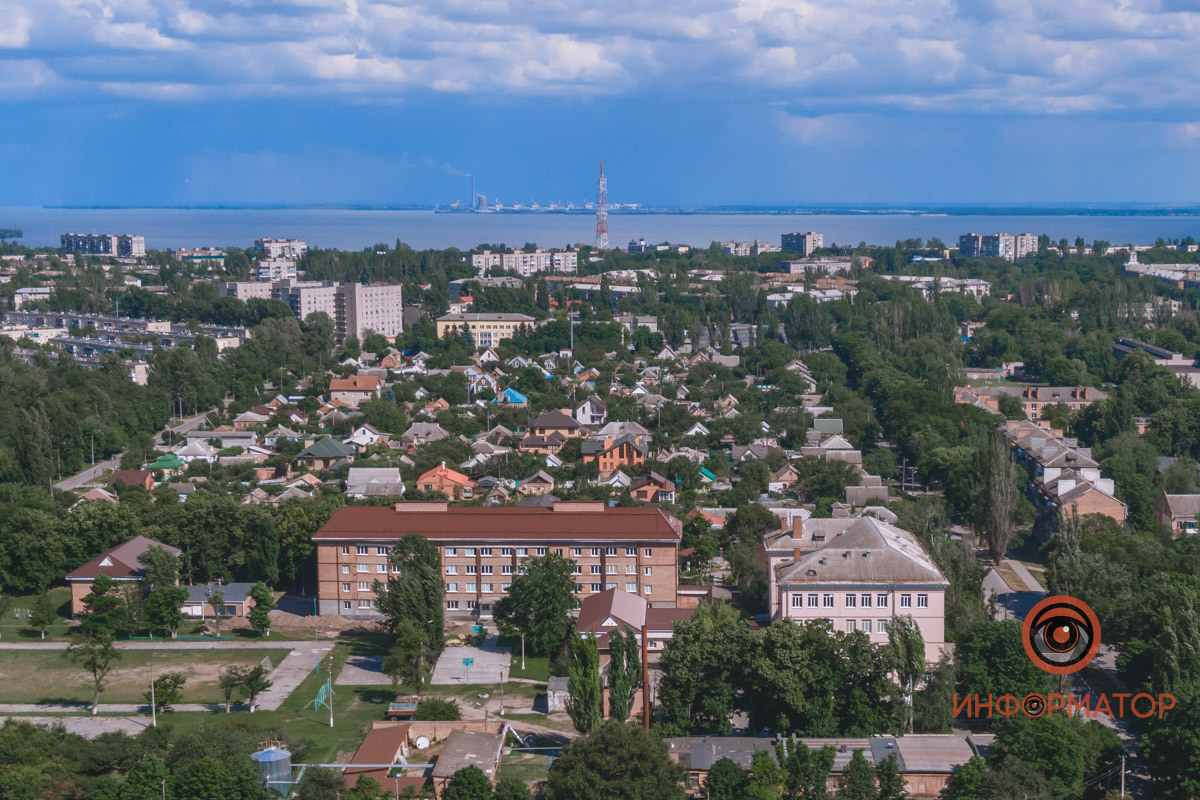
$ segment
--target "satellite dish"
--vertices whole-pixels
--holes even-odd
[[[415,741],[415,746],[417,750],[425,750],[430,746],[430,742],[428,738],[423,736],[419,736]]]

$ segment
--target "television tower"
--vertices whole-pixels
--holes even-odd
[[[603,161],[601,157],[599,177],[597,182],[596,207],[596,225],[595,248],[602,250],[610,249],[608,231],[607,192],[607,183],[603,169]]]

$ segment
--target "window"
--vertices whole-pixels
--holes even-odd
[[[887,601],[887,594],[880,593],[876,595],[876,606],[880,608],[886,608],[888,604]]]
[[[643,590],[644,594],[648,595],[652,594],[653,587],[650,585],[644,585]]]
[[[637,585],[635,581],[630,583],[626,583],[625,588],[625,592],[636,594],[637,590]]]
[[[617,547],[606,547],[606,556],[617,556]]]
[[[917,608],[928,608],[928,594],[917,594]]]
[[[572,550],[572,555],[575,557],[580,557],[582,554],[582,548],[574,547]]]
[[[648,566],[644,567],[644,576],[652,576],[652,567]]]
[[[349,547],[347,546],[342,546],[341,549],[341,554],[344,555],[349,555]]]
[[[856,595],[852,594],[845,594],[845,608],[855,608],[857,599]]]
[[[481,565],[481,574],[486,575],[493,575],[493,565]]]
[[[492,548],[488,548],[480,548],[480,556],[492,556]]]
[[[366,598],[362,598],[358,600],[358,609],[369,609],[373,608],[374,602],[372,599]]]
[[[834,598],[833,594],[825,593],[822,597],[822,604],[824,608],[833,608],[834,604]]]
[[[454,582],[446,583],[446,593],[451,594],[458,593],[458,584]]]
[[[349,593],[351,584],[347,582],[348,583],[342,583],[342,591]]]
[[[879,619],[881,620],[877,620],[877,631],[880,633],[886,633],[888,629],[888,620],[884,619]]]
[[[458,565],[446,565],[445,570],[446,575],[458,575]]]
[[[367,591],[371,588],[369,582],[365,581],[359,581],[357,584],[359,591]]]
[[[493,589],[493,583],[482,583],[481,586],[481,592],[486,593],[492,593]]]
[[[476,553],[474,547],[468,547],[464,549],[464,557],[475,557]]]
[[[507,593],[510,591],[511,583],[503,583],[501,586],[501,590],[503,593]]]
[[[474,600],[466,600],[466,607],[469,609],[474,609],[478,608],[478,602]]]
[[[591,583],[590,588],[591,592],[597,593],[602,591],[602,584],[596,583]]]
[[[861,620],[861,627],[863,631],[869,635],[872,631],[872,624],[871,620]]]
[[[625,547],[625,555],[628,557],[636,557],[636,547]]]
[[[356,547],[357,555],[368,555],[368,546],[364,545],[359,545]]]
[[[846,620],[845,628],[847,633],[853,633],[856,629],[856,620]]]
[[[546,555],[547,548],[543,547],[539,547],[535,549],[535,555],[542,556]]]
[[[517,553],[516,553],[518,557],[524,557],[528,555],[528,549],[523,547],[519,547],[521,548],[517,548]]]
[[[645,548],[643,552],[644,557],[651,557],[652,555],[652,548]]]
[[[860,600],[861,607],[866,608],[870,608],[872,604],[872,596],[869,594],[862,594]]]
[[[385,563],[381,563],[376,565],[376,572],[380,574],[386,574],[388,571],[388,565]]]
[[[459,607],[459,600],[449,600],[445,602],[447,610],[457,610]]]
[[[446,547],[445,550],[445,555],[449,557],[453,557],[457,555],[457,547]]]
[[[615,582],[608,582],[605,586],[606,590],[609,589],[613,589],[618,588],[617,583]]]
[[[376,551],[377,556],[388,556],[388,551],[386,546],[377,546]]]
[[[807,607],[812,608],[818,607],[818,594],[809,594],[807,597]]]
[[[343,601],[343,609],[348,610],[352,609],[352,605],[351,601],[347,600],[348,601]]]
[[[465,591],[468,593],[475,593],[477,590],[477,583],[465,583]]]
[[[503,564],[502,567],[502,575],[513,575],[513,566],[510,564]]]
[[[577,575],[582,574],[582,567],[577,564],[572,564],[572,573],[570,574]]]
[[[361,563],[361,562],[357,564],[357,572],[362,573],[366,573],[370,571],[370,565],[366,563]]]
[[[590,555],[597,558],[600,554],[599,547],[592,547],[590,550]]]
[[[616,575],[618,571],[618,565],[614,564],[607,564],[606,567],[606,574],[612,575]]]
[[[602,573],[602,566],[598,564],[590,565],[590,574],[597,575]]]
[[[560,556],[564,555],[564,551],[563,548],[556,548],[556,551],[555,549],[556,554]]]
[[[342,570],[342,574],[348,574],[351,572],[350,567],[350,565],[342,565],[341,572]]]
[[[802,607],[803,595],[796,594],[791,596],[791,608],[798,608]]]
[[[502,556],[508,557],[512,557],[512,548],[505,547],[501,549]]]
[[[466,574],[471,575],[477,574],[477,569],[476,565],[472,564],[468,564],[466,567]]]
[[[900,597],[900,608],[911,608],[911,595],[907,594],[901,594]]]

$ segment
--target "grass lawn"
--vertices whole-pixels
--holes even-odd
[[[36,596],[14,596],[7,612],[0,617],[0,641],[14,641],[41,640],[40,632],[30,629],[28,621],[25,617],[26,612],[32,608]],[[58,621],[46,630],[46,639],[65,637],[70,626],[66,618],[69,613],[70,591],[69,587],[56,587],[49,592],[56,605],[59,617]],[[23,617],[19,620],[14,617],[19,608]]]
[[[213,703],[223,701],[216,679],[218,672],[228,665],[255,666],[267,655],[277,666],[290,650],[264,648],[249,650],[174,650],[170,651],[126,650],[109,675],[106,688],[101,697],[101,703],[141,703],[153,676],[172,671],[182,672],[188,679],[182,690],[182,702]],[[90,702],[92,698],[91,675],[68,660],[61,650],[6,650],[0,658],[0,703],[51,703]]]
[[[546,682],[550,676],[550,659],[546,657],[525,656],[525,669],[521,670],[521,658],[518,651],[513,657],[509,675],[513,678],[519,678]]]
[[[504,777],[514,777],[526,782],[547,780],[549,765],[552,761],[550,751],[540,751],[536,753],[521,752],[517,753],[510,753],[502,758],[498,775]]]

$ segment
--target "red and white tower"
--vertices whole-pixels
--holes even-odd
[[[603,168],[603,162],[601,158],[596,198],[596,225],[595,248],[602,250],[610,249],[608,230],[607,191],[607,183]]]

